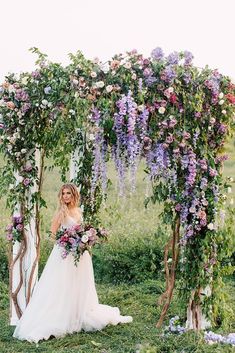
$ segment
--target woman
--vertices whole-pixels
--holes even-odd
[[[109,324],[115,325],[119,323],[125,323],[133,321],[131,316],[121,316],[118,308],[105,305],[99,304],[94,281],[93,267],[90,254],[86,250],[82,255],[77,266],[74,265],[74,257],[70,254],[63,260],[61,256],[61,251],[57,245],[54,246],[40,279],[35,288],[33,295],[18,324],[14,332],[13,336],[21,340],[26,340],[32,342],[37,342],[43,339],[47,339],[51,336],[60,337],[66,334],[81,331],[81,330],[90,331],[100,330]],[[77,206],[79,202],[79,194],[74,184],[69,183],[62,186],[59,193],[59,207],[53,219],[51,227],[51,231],[54,238],[57,231],[60,227],[67,228],[82,222],[82,217],[81,210]]]

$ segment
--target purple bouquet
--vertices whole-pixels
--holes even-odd
[[[92,248],[95,244],[100,243],[107,240],[108,233],[105,229],[101,228],[96,228],[90,225],[75,225],[69,228],[63,228],[56,233],[56,241],[58,246],[62,248],[61,254],[62,258],[66,258],[70,253],[74,256],[75,265],[77,265],[80,257],[86,250],[90,252]]]

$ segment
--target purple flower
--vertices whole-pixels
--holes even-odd
[[[23,225],[21,224],[17,224],[16,228],[18,231],[22,231],[23,229]]]
[[[194,58],[192,53],[188,51],[184,51],[184,53],[185,65],[187,66],[191,64],[193,59]]]
[[[31,74],[33,78],[39,78],[41,75],[39,71],[37,70],[36,70],[31,73]]]
[[[210,167],[209,168],[209,175],[212,177],[218,176],[216,175],[218,174],[216,170]]]
[[[183,79],[186,84],[189,84],[192,80],[192,76],[190,72],[187,72],[183,74]]]
[[[179,203],[175,206],[175,210],[178,212],[180,212],[182,208],[182,207]]]
[[[10,232],[11,230],[12,232],[13,227],[12,223],[11,225],[10,223],[6,228],[6,230]]]
[[[30,183],[30,179],[29,178],[25,178],[23,181],[23,185],[27,187]]]
[[[169,55],[167,58],[167,60],[168,64],[175,65],[173,64],[178,64],[179,60],[179,54],[175,51],[170,54]]]
[[[172,82],[175,78],[177,76],[175,71],[173,67],[169,65],[170,66],[168,66],[162,71],[161,75],[161,79],[164,81],[169,82],[167,83],[172,83]]]
[[[16,100],[21,101],[29,101],[29,96],[27,92],[22,89],[17,89],[16,91],[15,98]]]
[[[22,115],[23,114],[24,114],[31,108],[31,104],[29,103],[24,103],[21,108]]]
[[[12,241],[13,239],[13,234],[12,233],[8,233],[6,236],[7,240]]]
[[[14,216],[13,215],[12,220],[14,224],[18,224],[23,222],[23,218],[20,216]]]
[[[164,56],[163,50],[159,47],[158,47],[154,49],[151,53],[152,58],[155,60],[162,60]]]

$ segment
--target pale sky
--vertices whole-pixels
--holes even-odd
[[[115,54],[136,48],[139,52],[149,56],[153,48],[160,46],[167,55],[172,51],[189,50],[195,55],[194,64],[203,68],[207,63],[211,69],[218,68],[220,72],[235,78],[235,47],[234,43],[235,27],[235,0],[95,0],[0,0],[0,24],[1,28],[0,51],[0,82],[8,72],[32,71],[34,67],[35,56],[27,50],[34,45],[47,54],[50,60],[68,64],[68,53],[81,50],[87,58],[98,57],[104,61],[110,58]]]

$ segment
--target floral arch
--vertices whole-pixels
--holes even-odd
[[[8,237],[13,243],[12,261],[10,268],[11,324],[18,320],[28,302],[37,279],[37,268],[40,250],[40,208],[46,205],[41,195],[45,157],[53,157],[55,165],[60,166],[63,180],[70,166],[71,180],[80,185],[85,218],[98,223],[96,215],[106,191],[107,182],[106,163],[109,158],[114,160],[119,179],[120,194],[124,193],[126,172],[129,168],[134,189],[135,175],[139,159],[145,158],[147,172],[152,184],[152,194],[145,202],[163,202],[163,221],[171,225],[172,235],[165,247],[164,259],[166,282],[166,289],[159,301],[163,306],[157,326],[161,326],[172,298],[176,277],[180,280],[186,305],[190,304],[188,317],[190,328],[197,329],[204,328],[202,311],[213,320],[215,298],[214,289],[221,277],[221,260],[228,255],[230,250],[228,241],[221,236],[218,220],[223,202],[223,190],[229,187],[229,180],[224,181],[222,177],[222,166],[226,156],[223,152],[223,145],[235,126],[235,87],[228,78],[207,67],[200,69],[192,65],[193,55],[189,52],[174,52],[166,57],[160,48],[153,49],[150,58],[145,58],[134,50],[125,54],[116,55],[107,63],[87,60],[80,52],[70,55],[71,63],[66,67],[49,61],[36,47],[32,51],[38,55],[37,68],[34,72],[7,76],[0,88],[0,116],[1,150],[6,156],[8,163],[4,168],[0,184],[2,194],[8,189],[7,202],[13,213],[13,224],[8,226]],[[24,271],[24,262],[28,262],[28,273]],[[209,295],[203,295],[207,287]],[[167,261],[170,256],[173,262]]]

